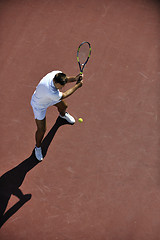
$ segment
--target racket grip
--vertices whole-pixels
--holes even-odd
[[[79,76],[79,78],[76,83],[76,84],[80,82],[82,80],[82,76]],[[80,74],[82,74],[81,72]]]

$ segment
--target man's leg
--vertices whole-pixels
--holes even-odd
[[[55,106],[56,106],[60,114],[60,117],[64,119],[70,123],[70,124],[74,124],[75,123],[75,119],[68,113],[66,111],[67,107],[68,107],[64,100],[62,100],[62,101],[54,105]]]
[[[61,116],[64,116],[66,112],[67,107],[68,107],[64,100],[60,100],[62,101],[58,103],[53,106],[56,106]]]
[[[39,147],[37,148],[41,147],[41,143],[43,138],[46,131],[46,117],[42,120],[35,119],[37,127],[37,130],[35,135],[36,143],[36,147]]]

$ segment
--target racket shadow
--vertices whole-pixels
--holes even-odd
[[[31,156],[12,169],[8,171],[0,177],[0,228],[2,227],[7,220],[11,217],[27,202],[31,199],[32,195],[30,194],[25,194],[20,190],[20,186],[21,186],[25,178],[26,174],[38,164],[41,163],[36,159],[35,154],[33,149]],[[56,121],[56,122],[42,142],[42,148],[43,156],[45,157],[47,153],[49,147],[56,133],[60,126],[67,124],[69,124],[67,121],[59,117],[58,117]],[[6,211],[7,206],[9,201],[11,197],[11,195],[17,196],[16,197],[20,200],[8,210]]]

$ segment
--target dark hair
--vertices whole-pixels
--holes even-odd
[[[54,78],[55,82],[56,83],[60,83],[58,84],[65,85],[67,83],[66,74],[62,73],[57,73]]]

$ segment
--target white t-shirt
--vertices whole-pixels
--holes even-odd
[[[60,102],[60,100],[62,96],[62,92],[55,88],[53,81],[53,79],[57,73],[61,73],[61,71],[52,71],[42,78],[42,79],[37,86],[35,91],[33,95],[32,94],[31,104],[32,106],[37,108],[40,109],[45,109],[56,104],[56,103]]]

